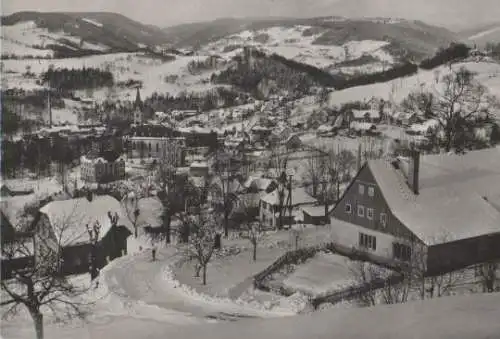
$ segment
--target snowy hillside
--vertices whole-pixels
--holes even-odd
[[[109,50],[109,46],[87,42],[82,38],[70,35],[61,30],[58,32],[51,32],[47,29],[38,27],[34,21],[29,21],[20,23],[10,26],[3,26],[1,34],[2,44],[2,55],[14,55],[18,57],[26,57],[30,56],[39,57],[53,57],[54,53],[49,45],[58,45],[73,50],[82,49],[103,52]]]
[[[443,77],[449,70],[447,66],[443,66],[431,71],[421,70],[416,74],[409,77],[396,79],[388,82],[350,88],[345,90],[335,91],[330,94],[330,105],[339,105],[353,101],[368,101],[373,97],[382,98],[390,101],[399,102],[407,96],[412,91],[422,88],[432,91],[434,90],[436,76]],[[466,62],[454,64],[453,68],[457,69],[463,66],[472,71],[477,73],[476,79],[489,89],[491,94],[500,97],[500,64],[492,62]]]
[[[216,54],[230,58],[236,54],[241,52],[244,46],[252,46],[257,47],[270,54],[274,53],[296,61],[312,65],[319,68],[352,73],[357,71],[364,72],[376,72],[394,63],[394,57],[383,48],[390,44],[386,41],[367,40],[359,41],[350,41],[342,45],[323,45],[313,43],[320,37],[322,32],[310,35],[308,31],[314,32],[314,27],[297,25],[293,27],[275,27],[259,30],[247,30],[226,37],[211,43],[201,48],[200,53]],[[371,59],[359,67],[342,66],[337,64],[358,59],[369,54]]]
[[[177,56],[175,60],[166,62],[159,59],[154,59],[146,56],[142,53],[118,53],[114,54],[98,55],[77,58],[42,60],[3,60],[4,73],[4,80],[7,88],[17,87],[27,89],[43,88],[36,83],[37,79],[24,76],[27,68],[38,76],[47,71],[51,64],[55,69],[59,68],[78,69],[85,67],[107,69],[113,73],[115,84],[129,80],[142,81],[141,94],[145,97],[149,96],[154,92],[176,94],[182,91],[202,91],[213,87],[209,82],[211,73],[192,75],[187,70],[188,63],[194,60],[203,60],[207,57],[199,56]],[[125,87],[117,86],[114,90],[117,99],[133,99],[134,91]],[[99,101],[106,97],[108,89],[101,89],[93,92],[93,98]],[[165,76],[176,76],[175,82],[165,82]]]
[[[101,52],[134,52],[145,46],[155,47],[169,42],[164,33],[160,29],[134,21],[122,15],[105,12],[52,12],[48,13],[36,12],[18,12],[1,18],[2,30],[2,40],[9,41],[17,45],[57,51],[56,57],[78,56]],[[38,54],[28,54],[24,52],[19,55],[11,48],[9,52],[13,52],[19,57],[32,56],[38,56]]]
[[[496,22],[498,23],[493,23],[488,25],[475,28],[463,31],[459,33],[461,37],[465,40],[475,44],[479,47],[483,47],[489,42],[500,43],[500,23]]]

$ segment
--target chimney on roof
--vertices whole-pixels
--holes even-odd
[[[415,194],[419,194],[419,181],[420,159],[420,152],[416,150],[410,150],[409,168],[408,170],[407,181],[409,186]]]

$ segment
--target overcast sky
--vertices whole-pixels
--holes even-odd
[[[3,15],[23,10],[48,11],[106,11],[117,12],[144,23],[157,25],[163,27],[188,22],[213,20],[222,17],[242,17],[287,16],[303,17],[316,16],[339,15],[352,17],[369,16],[400,17],[410,19],[417,19],[447,27],[468,26],[496,21],[500,21],[500,0],[139,0],[1,0]]]

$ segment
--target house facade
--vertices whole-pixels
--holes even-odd
[[[365,164],[358,173],[330,215],[330,221],[332,228],[332,242],[349,249],[366,252],[376,260],[395,262],[407,262],[419,259],[429,274],[444,272],[500,258],[500,163],[500,148],[489,150],[475,151],[465,155],[430,155],[421,158],[416,152],[409,157],[402,157],[391,160],[372,160]]]
[[[81,180],[92,183],[103,183],[121,180],[125,179],[125,160],[115,153],[111,152],[112,153],[104,153],[97,156],[90,155],[82,156],[80,160],[81,166]]]
[[[127,138],[127,142],[129,146],[129,149],[128,153],[131,158],[137,158],[141,159],[148,158],[159,158],[165,151],[170,149],[172,142],[181,147],[180,151],[178,152],[177,159],[178,166],[180,166],[182,159],[182,150],[185,146],[185,139],[181,137],[174,138],[168,137],[161,137],[133,136]]]

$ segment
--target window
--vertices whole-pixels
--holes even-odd
[[[267,205],[266,202],[262,201],[262,206],[263,210],[266,210],[267,209]]]
[[[365,209],[363,205],[358,205],[357,209],[357,213],[359,217],[364,217],[365,215]]]
[[[350,203],[346,203],[345,206],[345,212],[349,214],[353,213],[352,212],[352,207]]]
[[[409,261],[411,258],[411,247],[401,244],[397,243],[393,243],[393,254],[394,258],[405,261]]]
[[[367,213],[367,217],[369,220],[373,220],[374,213],[374,209],[372,208],[368,208],[366,212],[367,212],[366,215]]]
[[[136,143],[134,142],[132,142],[132,149],[135,150],[136,148]]]
[[[374,197],[375,188],[373,186],[369,186],[371,187],[368,187],[368,193],[369,197]]]
[[[368,235],[363,233],[359,233],[359,246],[363,248],[368,249],[375,251],[376,249],[376,237],[374,236]]]
[[[385,227],[387,224],[387,217],[386,213],[380,213],[380,224]]]
[[[158,154],[159,150],[159,145],[157,142],[156,147],[156,151]]]
[[[358,187],[358,191],[360,195],[364,195],[365,190],[365,186],[363,184],[359,184]]]

